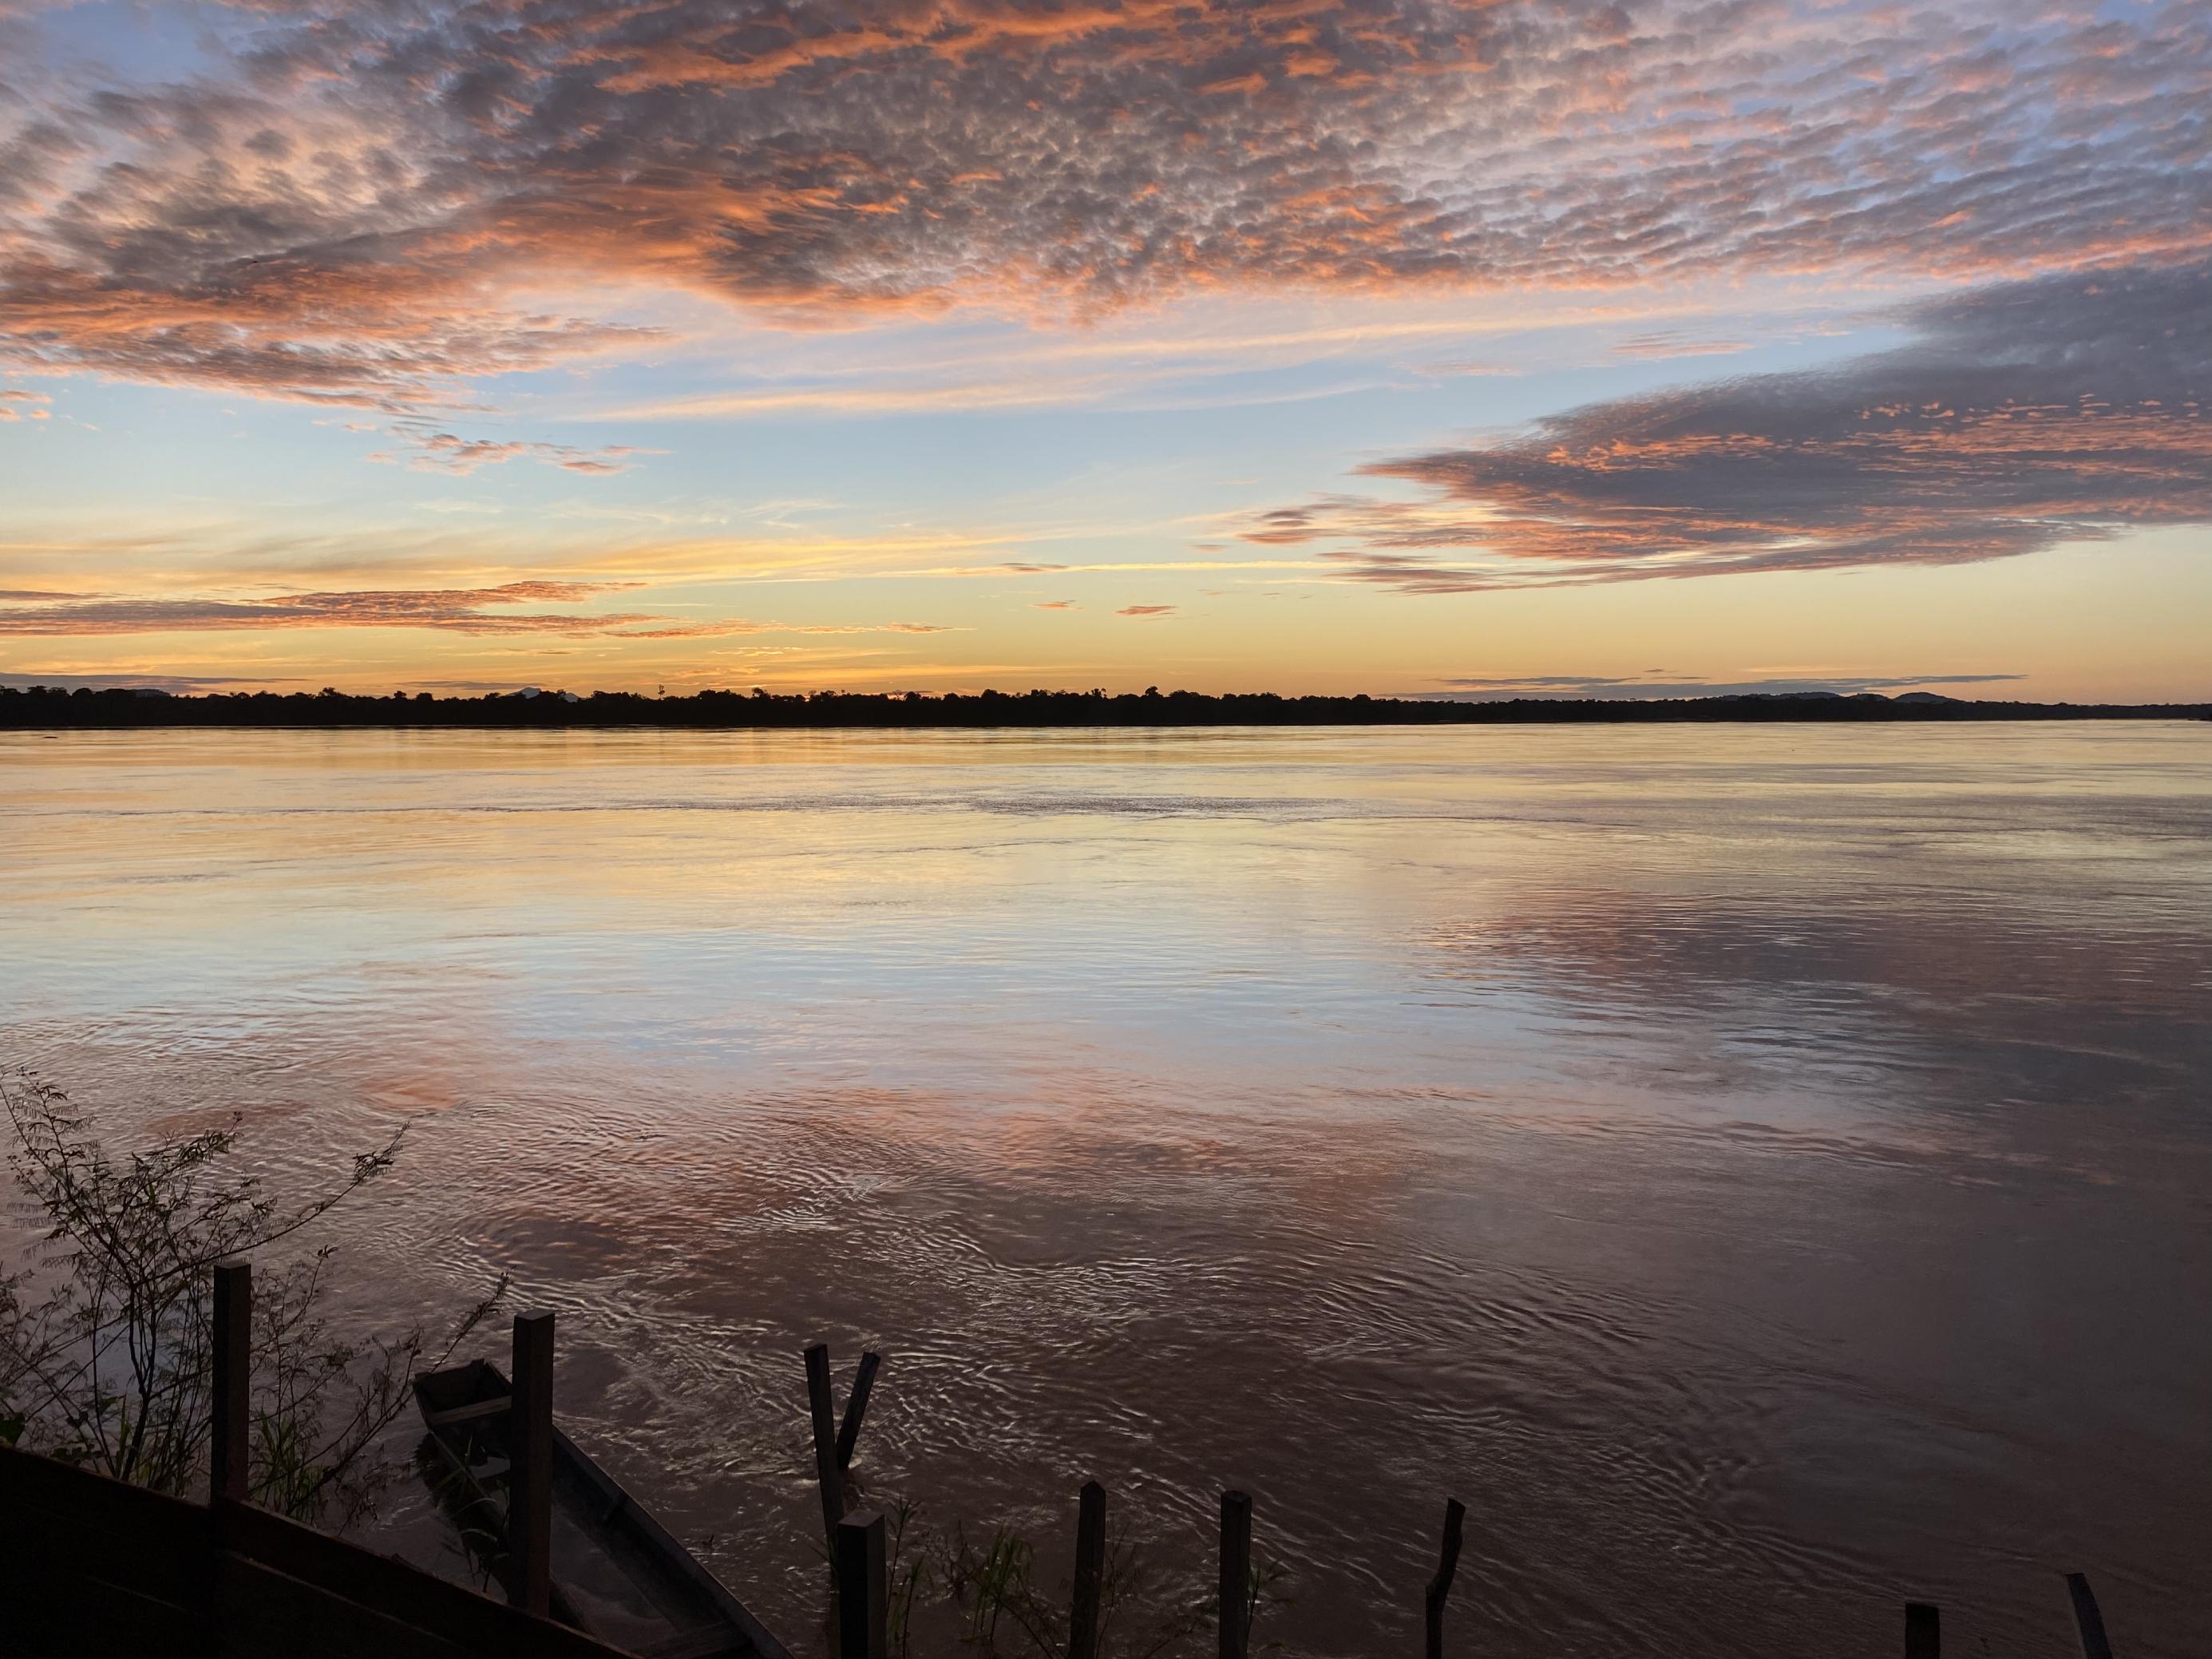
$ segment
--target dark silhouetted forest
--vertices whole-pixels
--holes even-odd
[[[1208,726],[1319,726],[1382,725],[1659,724],[1713,722],[1895,722],[2212,718],[2212,704],[2092,705],[1855,695],[1790,694],[1646,700],[1535,698],[1484,702],[1327,696],[1035,690],[968,694],[703,691],[674,698],[613,691],[580,696],[556,690],[441,696],[427,692],[366,696],[338,692],[175,695],[144,689],[79,689],[0,687],[0,727],[612,727],[680,728],[821,727],[908,729]]]

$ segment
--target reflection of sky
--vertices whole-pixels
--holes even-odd
[[[342,1228],[353,1291],[386,1316],[507,1269],[563,1316],[568,1412],[687,1529],[744,1538],[732,1574],[799,1630],[812,1587],[787,1361],[808,1335],[889,1352],[870,1476],[969,1518],[1016,1510],[1055,1528],[1060,1488],[1100,1471],[1153,1536],[1196,1535],[1212,1484],[1249,1480],[1302,1595],[1294,1652],[1367,1652],[1403,1627],[1428,1528],[1400,1499],[1443,1480],[1490,1515],[1474,1575],[1501,1642],[1549,1628],[1573,1651],[1670,1650],[1724,1606],[1735,1651],[1863,1652],[1908,1578],[2001,1647],[2040,1639],[2045,1569],[2110,1563],[2144,1652],[2172,1655],[2203,1608],[2176,1472],[2202,1465],[2202,1341],[2175,1312],[2203,1300],[2209,804],[2199,726],[1974,731],[1510,732],[912,738],[259,736],[9,740],[0,939],[10,962],[6,1043],[96,1106],[158,1104],[172,1125],[243,1107],[261,1151],[288,1173],[368,1139],[392,1112],[427,1110],[387,1198]]]

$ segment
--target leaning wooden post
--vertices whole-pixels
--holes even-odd
[[[881,1358],[874,1352],[864,1352],[849,1395],[836,1441],[836,1465],[841,1478],[841,1502],[846,1501],[848,1473]]]
[[[1425,1603],[1426,1659],[1442,1659],[1443,1650],[1443,1634],[1444,1607],[1451,1588],[1461,1549],[1465,1508],[1457,1499],[1448,1497],[1439,1564],[1437,1573],[1427,1587]]]
[[[2084,1574],[2069,1573],[2065,1579],[2075,1618],[2083,1659],[2113,1659],[2099,1605]]]
[[[550,1614],[550,1540],[551,1523],[552,1409],[555,1316],[544,1312],[515,1317],[513,1328],[513,1377],[508,1428],[509,1465],[507,1532],[508,1598],[512,1605],[541,1618]]]
[[[1219,1611],[1219,1659],[1247,1659],[1249,1625],[1251,1498],[1243,1492],[1230,1491],[1222,1493],[1220,1510]]]
[[[249,1499],[249,1463],[252,1286],[250,1263],[219,1263],[213,1271],[212,1399],[210,1480],[211,1507],[227,1501],[243,1503]]]
[[[1103,1487],[1095,1480],[1085,1483],[1080,1490],[1077,1540],[1067,1659],[1097,1659],[1106,1541],[1106,1499]]]
[[[838,1620],[837,1649],[840,1659],[886,1659],[888,1646],[888,1603],[884,1519],[879,1511],[867,1511],[841,1518],[836,1529],[835,1553]]]
[[[840,1523],[844,1515],[842,1477],[836,1461],[835,1416],[827,1345],[816,1343],[804,1351],[816,1463],[827,1547],[835,1563]]]
[[[1905,1659],[1940,1659],[1940,1619],[1938,1607],[1933,1604],[1908,1602],[1905,1607]]]

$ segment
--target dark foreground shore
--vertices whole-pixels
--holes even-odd
[[[1182,690],[1110,696],[1102,690],[927,695],[706,691],[673,698],[605,691],[580,696],[553,690],[440,698],[428,692],[375,696],[337,693],[173,695],[145,689],[73,690],[0,687],[0,729],[143,727],[341,727],[357,726],[742,728],[756,727],[944,728],[1215,726],[1264,726],[1893,722],[2212,719],[2212,703],[2083,704],[1950,699],[1927,696],[1795,694],[1649,700],[1534,698],[1494,702],[1253,693],[1211,696]]]

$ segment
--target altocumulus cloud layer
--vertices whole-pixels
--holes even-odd
[[[1573,410],[1498,442],[1373,462],[1361,471],[1423,487],[1417,501],[1340,494],[1263,515],[1246,538],[1267,544],[1327,543],[1322,554],[1352,578],[1419,592],[1742,572],[1986,560],[2137,527],[2212,521],[2212,264],[2127,267],[1995,286],[1917,307],[1913,343],[1826,372],[1751,377]]]
[[[2187,254],[2212,221],[2202,110],[2212,99],[2212,11],[2197,0],[1896,9],[1869,0],[679,0],[638,7],[574,0],[270,0],[193,10],[212,43],[178,79],[127,82],[61,74],[71,9],[1,3],[0,365],[231,388],[407,411],[454,399],[469,380],[638,343],[617,305],[554,296],[678,288],[800,321],[970,304],[1066,319],[1184,293],[1291,284],[1345,291],[1624,286],[1702,275],[1854,271],[1955,278]]]

